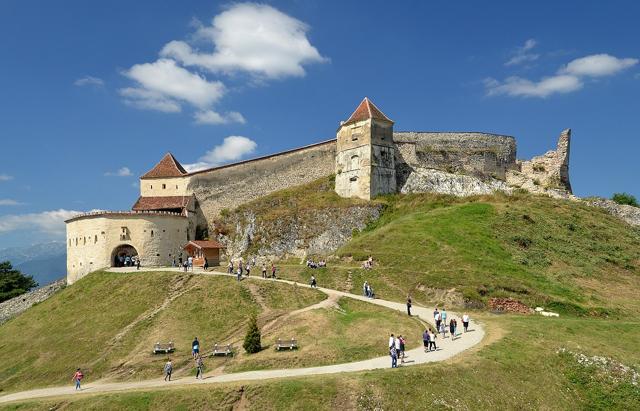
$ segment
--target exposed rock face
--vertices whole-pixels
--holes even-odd
[[[600,198],[596,198],[594,199],[586,199],[587,204],[597,207],[603,208],[611,214],[634,226],[640,226],[640,208],[627,205],[621,205],[611,200]]]
[[[522,161],[518,162],[519,170],[511,170],[507,171],[507,183],[514,187],[526,189],[531,192],[550,195],[554,197],[561,197],[570,195],[572,191],[569,178],[569,162],[571,129],[566,129],[561,134],[559,138],[556,150],[551,150],[541,156],[534,157],[530,160]]]
[[[274,257],[280,258],[290,256],[302,257],[306,255],[330,255],[351,239],[354,230],[363,230],[368,222],[378,219],[382,210],[382,206],[375,204],[364,206],[356,206],[345,208],[327,208],[315,210],[302,216],[294,214],[283,216],[273,221],[263,222],[252,212],[246,212],[241,215],[232,215],[225,223],[234,227],[233,232],[227,235],[219,234],[217,239],[227,247],[227,255],[233,259],[248,255],[267,258]]]
[[[58,291],[66,286],[66,279],[60,279],[50,284],[38,289],[13,298],[2,303],[0,303],[0,324],[1,324],[20,314],[35,304],[43,301],[47,299]]]
[[[514,299],[510,298],[501,298],[495,297],[489,299],[488,304],[491,310],[501,312],[511,312],[525,314],[529,314],[533,313],[533,310],[524,304]]]
[[[510,194],[512,190],[502,181],[490,178],[483,180],[470,176],[453,174],[431,169],[417,168],[410,173],[404,185],[400,191],[404,194],[429,192],[459,196],[466,196],[492,194],[496,191],[501,191]]]

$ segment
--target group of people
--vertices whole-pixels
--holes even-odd
[[[371,286],[368,282],[369,281],[365,281],[363,284],[363,295],[368,298],[373,299],[375,298],[375,294],[373,289]]]
[[[368,270],[372,269],[373,267],[373,259],[371,255],[370,255],[367,260],[363,263],[363,269]]]
[[[398,368],[398,359],[400,359],[401,364],[404,363],[405,355],[406,338],[401,335],[395,336],[391,333],[389,340],[389,355],[391,356],[392,368]]]
[[[204,363],[203,359],[200,353],[200,343],[197,337],[195,337],[192,343],[192,357],[194,361],[196,369],[196,379],[203,379]],[[171,381],[171,377],[173,370],[173,365],[172,361],[169,357],[163,368],[165,381]]]
[[[138,269],[140,269],[141,262],[139,256],[135,255],[136,256],[131,256],[122,254],[117,256],[116,265],[119,267],[131,267],[135,266]]]
[[[253,257],[251,262],[244,265],[243,260],[238,260],[237,267],[231,259],[228,265],[228,274],[236,274],[238,282],[246,275],[248,277],[250,276],[252,269],[256,267],[256,259],[257,258]],[[261,269],[262,278],[269,278],[267,267],[267,265],[263,263]],[[270,277],[275,279],[277,270],[276,266],[272,262],[270,272]]]
[[[328,265],[326,265],[326,261],[324,259],[320,259],[317,263],[312,259],[306,261],[306,266],[313,269],[320,268],[324,268]]]

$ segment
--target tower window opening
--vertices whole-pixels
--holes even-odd
[[[153,189],[153,185],[150,185],[150,189]]]
[[[162,189],[166,189],[166,184],[162,184]]]
[[[150,233],[151,235],[152,238],[154,236],[154,232],[152,229]]]

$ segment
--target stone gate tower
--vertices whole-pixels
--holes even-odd
[[[357,197],[368,200],[378,195],[396,192],[396,179],[394,159],[395,146],[393,140],[393,122],[372,103],[368,98],[364,99],[346,122],[341,123],[337,133],[336,170],[335,190],[341,197]]]

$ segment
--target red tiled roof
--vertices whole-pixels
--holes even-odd
[[[208,249],[223,248],[225,247],[218,242],[214,240],[198,240],[196,241],[190,241],[182,248],[185,248],[190,245],[194,245],[196,247],[200,249]]]
[[[177,196],[155,197],[144,197],[140,196],[132,208],[134,211],[151,210],[182,209],[188,206],[192,196]]]
[[[156,166],[141,177],[142,178],[151,178],[174,177],[180,177],[188,173],[187,172],[171,153],[167,153]]]
[[[360,104],[344,124],[347,124],[364,120],[371,119],[383,120],[384,121],[393,122],[367,98],[366,96]]]

